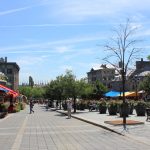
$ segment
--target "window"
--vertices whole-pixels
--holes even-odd
[[[13,77],[8,77],[8,82],[13,82]]]
[[[12,69],[7,69],[7,74],[12,74]]]
[[[106,81],[108,79],[105,77],[103,77],[103,80]]]

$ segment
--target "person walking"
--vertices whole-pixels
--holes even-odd
[[[69,120],[71,118],[71,114],[72,104],[71,100],[68,100],[67,105],[68,117]]]
[[[33,112],[34,113],[33,107],[34,105],[32,100],[30,100],[30,114]]]
[[[56,102],[56,109],[58,109],[58,99]]]

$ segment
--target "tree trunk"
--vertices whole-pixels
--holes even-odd
[[[74,113],[76,113],[76,99],[75,95],[73,99],[74,105]]]

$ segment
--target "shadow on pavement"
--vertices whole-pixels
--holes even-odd
[[[53,116],[63,117],[67,115],[64,114],[56,114]]]

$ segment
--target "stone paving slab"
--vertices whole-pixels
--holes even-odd
[[[74,118],[69,119],[64,115],[55,111],[46,111],[45,106],[39,105],[35,105],[34,108],[35,113],[30,115],[28,107],[23,111],[10,115],[10,117],[0,121],[0,150],[101,150],[99,149],[106,150],[139,150],[143,149],[145,150],[149,150],[150,145],[146,144],[141,141],[140,142],[132,138],[127,138],[129,137],[119,135],[104,129],[79,120]],[[97,115],[95,111],[95,120]],[[75,114],[79,115],[80,113]],[[86,115],[89,116],[91,115]]]
[[[91,112],[87,111],[89,110],[79,111],[78,109],[76,113],[72,113],[72,117],[76,118],[77,119],[82,120],[84,121],[92,124],[103,128],[110,131],[114,132],[118,134],[124,135],[130,138],[140,141],[149,145],[150,145],[150,122],[147,122],[146,119],[148,117],[144,116],[138,116],[134,115],[137,114],[134,112],[132,116],[131,114],[128,118],[127,116],[127,120],[132,120],[136,121],[143,122],[142,124],[138,125],[128,125],[126,126],[126,130],[124,130],[123,126],[116,126],[104,123],[106,122],[104,121],[110,121],[123,119],[117,115],[111,116],[107,113],[108,114],[98,114],[100,113],[95,111]],[[67,114],[67,111],[59,110],[56,111],[62,113]]]

